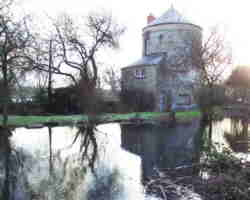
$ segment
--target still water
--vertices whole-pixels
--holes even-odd
[[[148,199],[157,199],[152,197],[147,197],[144,195],[143,188],[141,184],[141,161],[140,157],[121,148],[121,129],[119,124],[109,124],[99,126],[96,135],[98,143],[98,158],[95,164],[96,168],[95,171],[97,178],[93,176],[92,172],[87,168],[85,163],[81,161],[79,154],[80,142],[78,139],[72,146],[72,144],[78,129],[70,127],[56,127],[52,128],[51,146],[52,158],[50,164],[50,140],[48,128],[34,129],[19,128],[15,130],[11,139],[13,148],[25,155],[22,172],[23,176],[21,181],[27,183],[27,188],[18,188],[14,191],[15,195],[15,199],[52,199],[70,199],[74,200],[95,199],[117,199],[121,200]],[[53,175],[50,174],[51,168],[53,169]]]
[[[152,200],[157,198],[145,195],[142,180],[153,175],[157,170],[172,167],[191,165],[194,161],[199,160],[199,152],[201,148],[200,137],[200,122],[198,120],[192,122],[179,125],[175,127],[169,127],[163,124],[111,124],[99,125],[95,131],[95,136],[98,148],[97,158],[95,163],[94,172],[89,168],[87,160],[82,160],[79,152],[82,142],[81,138],[75,138],[79,129],[76,127],[61,127],[33,129],[20,128],[14,129],[12,137],[10,137],[12,151],[10,180],[11,199],[16,200],[102,200]],[[244,123],[226,119],[221,122],[215,123],[213,127],[213,141],[217,142],[233,149],[238,145],[238,154],[248,156],[248,147],[244,142],[245,148],[239,147],[242,142],[232,144],[232,141],[242,140],[242,135],[247,138],[248,132],[248,126]],[[4,174],[0,165],[0,188],[3,184]],[[93,148],[91,145],[88,154],[93,153]],[[235,137],[235,130],[237,133]],[[245,152],[241,151],[243,148]]]
[[[217,148],[221,149],[225,147],[232,150],[236,156],[245,160],[250,161],[250,128],[249,123],[250,122],[239,119],[231,119],[227,118],[222,121],[214,123],[213,125],[213,129],[212,140],[213,142],[218,144]]]

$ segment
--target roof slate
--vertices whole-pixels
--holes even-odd
[[[128,67],[136,66],[140,66],[144,65],[142,66],[149,65],[156,65],[160,64],[163,58],[163,55],[152,55],[150,56],[143,56],[142,58],[135,62],[129,65]]]
[[[160,24],[171,23],[186,23],[190,24],[191,22],[188,20],[182,15],[172,6],[171,7],[171,8],[166,11],[161,17],[157,18],[149,24],[148,25],[148,26],[152,26]]]

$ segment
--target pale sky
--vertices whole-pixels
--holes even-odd
[[[61,11],[65,11],[77,15],[86,15],[89,11],[103,10],[110,11],[117,21],[118,22],[126,27],[126,33],[121,38],[121,49],[112,56],[108,55],[105,59],[107,63],[116,65],[120,68],[126,66],[140,58],[142,53],[142,29],[146,24],[146,18],[149,13],[153,13],[157,18],[161,15],[173,4],[177,10],[194,23],[201,26],[205,31],[209,29],[209,27],[216,25],[221,25],[225,31],[228,40],[231,44],[233,51],[234,63],[250,65],[250,28],[249,24],[250,14],[250,1],[244,0],[233,1],[227,0],[175,0],[170,1],[156,0],[143,1],[137,0],[124,0],[122,1],[116,0],[38,0],[23,0],[23,9],[37,13],[47,13],[52,16]]]

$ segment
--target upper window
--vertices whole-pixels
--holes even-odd
[[[150,41],[149,37],[150,39],[150,32],[146,32],[144,35],[144,55],[147,55],[148,53],[148,49],[150,45],[149,43]]]
[[[159,36],[159,42],[163,42],[162,41],[164,37],[163,33],[162,35],[161,33]]]
[[[146,77],[146,70],[144,69],[136,69],[135,72],[135,78],[138,79],[145,79]]]

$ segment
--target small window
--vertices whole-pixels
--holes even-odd
[[[162,42],[164,36],[165,35],[161,34],[159,36],[159,41]]]
[[[145,57],[148,53],[147,54],[148,51],[148,47],[150,46],[149,42],[150,44],[150,32],[146,32],[144,35],[144,53]]]
[[[183,93],[179,94],[180,99],[179,100],[177,103],[179,105],[190,105],[191,103],[191,98],[189,94],[188,94]]]
[[[136,69],[135,72],[135,78],[138,79],[145,79],[146,77],[146,70],[144,69]]]

